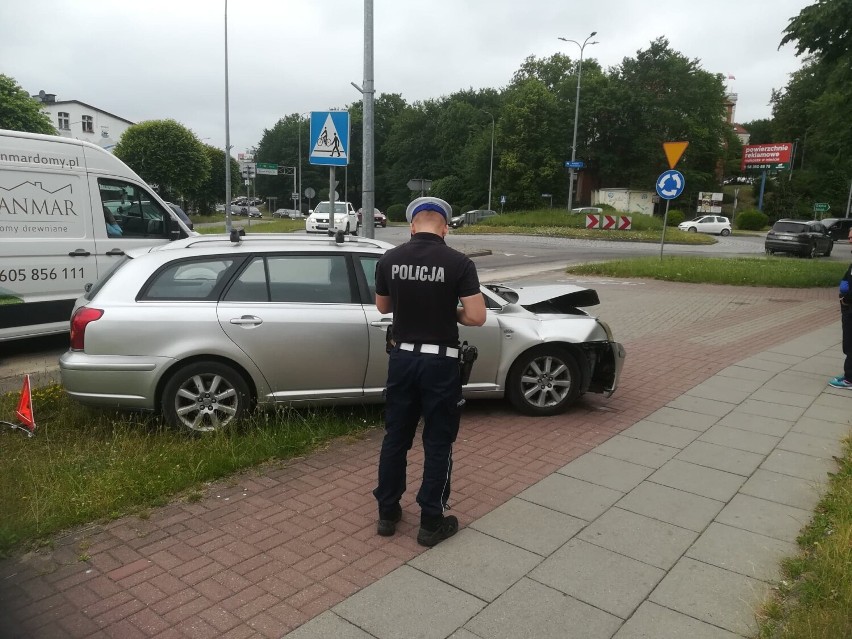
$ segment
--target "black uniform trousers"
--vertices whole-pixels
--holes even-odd
[[[401,350],[397,347],[390,353],[386,394],[386,431],[381,448],[377,487],[373,493],[378,502],[380,516],[395,512],[406,487],[407,452],[411,449],[420,415],[425,419],[422,435],[425,459],[422,482],[417,497],[424,518],[440,517],[446,508],[450,492],[452,464],[452,446],[458,434],[461,408],[463,403],[458,359],[434,354],[424,354]]]
[[[842,339],[842,349],[845,356],[844,367],[844,376],[847,381],[852,381],[852,304],[844,303],[840,303],[841,313]]]

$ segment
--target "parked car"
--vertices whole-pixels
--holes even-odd
[[[170,208],[178,215],[184,223],[190,230],[194,230],[194,226],[192,221],[183,209],[179,206],[171,202],[167,202]]]
[[[465,221],[465,215],[463,214],[451,218],[448,224],[450,228],[459,228],[464,225]]]
[[[334,228],[343,230],[348,234],[357,235],[360,227],[359,220],[352,204],[348,202],[336,201],[334,205]],[[330,207],[330,201],[321,201],[310,213],[305,222],[307,233],[320,233],[327,234],[329,229]]]
[[[818,255],[830,256],[833,246],[833,241],[826,228],[821,222],[817,221],[782,219],[775,222],[765,239],[765,252],[770,255],[777,253],[793,253],[805,257],[812,258]]]
[[[841,240],[848,240],[850,230],[852,229],[852,218],[826,218],[821,221],[828,233],[834,241]]]
[[[301,219],[303,216],[301,212],[294,209],[278,208],[272,214],[273,219],[275,217],[287,219]]]
[[[69,395],[82,403],[109,409],[137,409],[162,413],[168,423],[189,431],[212,431],[248,414],[254,405],[299,404],[353,404],[382,402],[387,370],[385,335],[393,316],[380,314],[375,305],[375,263],[392,244],[365,238],[345,238],[341,232],[337,238],[257,233],[231,241],[224,234],[179,240],[162,249],[129,251],[121,263],[77,300],[73,311],[70,349],[60,357],[61,382]],[[569,285],[514,287],[494,284],[481,286],[488,314],[483,327],[460,327],[460,338],[478,347],[479,355],[464,393],[467,398],[507,398],[516,409],[531,416],[562,413],[587,391],[610,396],[616,389],[625,354],[606,323],[582,309],[600,303],[595,290]]]
[[[727,217],[712,215],[704,215],[693,219],[683,222],[678,225],[678,229],[682,231],[693,232],[699,232],[727,236],[731,234],[731,225],[730,221]]]
[[[379,209],[375,208],[374,211],[374,227],[380,227],[385,228],[387,225],[387,217]],[[358,219],[359,224],[363,225],[362,210],[363,209],[359,208],[357,213]]]
[[[579,207],[571,209],[571,214],[602,214],[604,210],[600,207]]]
[[[238,213],[242,216],[246,216],[252,218],[262,218],[263,216],[261,211],[257,207],[253,206],[241,206]]]

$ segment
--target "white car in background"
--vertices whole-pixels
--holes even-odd
[[[678,230],[689,232],[699,232],[727,236],[731,234],[731,225],[730,221],[727,217],[712,215],[703,215],[692,220],[684,221],[678,225]]]
[[[334,229],[344,230],[345,234],[357,235],[360,227],[357,214],[352,204],[348,202],[336,201],[334,205]],[[305,222],[307,233],[327,233],[329,229],[330,201],[321,201],[310,213]]]

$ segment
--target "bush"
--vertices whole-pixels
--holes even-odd
[[[764,229],[768,224],[768,216],[760,211],[756,210],[747,210],[737,214],[735,222],[735,228],[742,230],[753,230],[758,231]]]
[[[392,204],[387,208],[386,213],[389,220],[397,222],[405,222],[406,220],[405,216],[406,206],[405,204]]]
[[[669,227],[676,227],[685,220],[685,215],[682,211],[675,209],[671,209],[668,213],[666,224]]]

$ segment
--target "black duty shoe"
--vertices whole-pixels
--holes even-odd
[[[452,536],[458,531],[458,519],[454,516],[445,516],[435,529],[428,529],[421,526],[417,539],[418,544],[424,546],[431,547]]]
[[[402,510],[400,508],[389,513],[380,513],[377,528],[378,535],[383,536],[391,536],[395,534],[396,524],[402,519]]]

